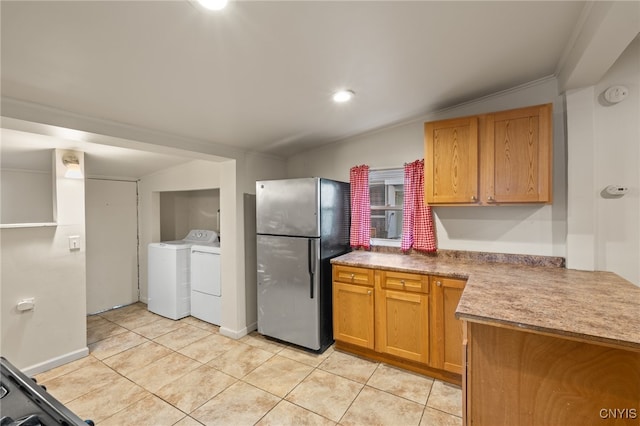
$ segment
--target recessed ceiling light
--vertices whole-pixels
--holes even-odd
[[[228,4],[228,0],[197,0],[198,3],[203,7],[210,10],[220,10],[224,9],[227,5]]]
[[[355,96],[355,92],[351,90],[342,90],[335,92],[333,95],[333,100],[336,102],[341,103],[346,102],[350,100]]]

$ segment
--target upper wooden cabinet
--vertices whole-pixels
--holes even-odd
[[[479,195],[478,178],[478,149],[479,145],[478,122],[478,117],[469,117],[465,118],[425,123],[425,171],[424,176],[426,201],[431,204],[460,204],[476,203]]]
[[[490,205],[522,203],[552,203],[552,104],[535,106],[469,117],[425,123],[425,201],[433,205]]]

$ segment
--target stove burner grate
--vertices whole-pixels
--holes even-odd
[[[3,357],[0,357],[0,369],[2,374],[0,384],[0,395],[3,417],[0,418],[0,426],[53,426],[57,425],[66,426],[86,426],[95,424],[90,420],[84,421],[76,415],[46,391],[44,387],[37,384],[35,380],[28,377]]]

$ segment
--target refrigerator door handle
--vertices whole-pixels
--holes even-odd
[[[310,298],[313,299],[314,297],[314,285],[315,263],[315,253],[311,253],[314,251],[315,241],[312,239],[308,239],[308,270],[310,278]]]

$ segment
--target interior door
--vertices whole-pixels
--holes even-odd
[[[94,313],[138,301],[138,246],[137,223],[137,182],[87,179],[85,183],[86,245],[87,303],[87,313]]]
[[[311,238],[285,237],[257,235],[258,311],[258,331],[263,334],[315,350],[320,349],[320,336],[319,315],[320,293],[319,284],[320,280],[319,239]]]

